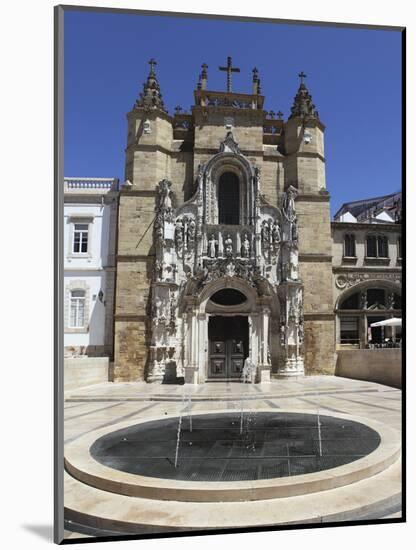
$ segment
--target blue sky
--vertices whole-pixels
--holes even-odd
[[[266,110],[282,111],[287,119],[299,81],[297,75],[302,69],[308,76],[306,83],[325,126],[325,147],[327,186],[331,196],[332,214],[344,202],[394,192],[401,188],[401,35],[399,31],[391,31],[216,20],[109,13],[66,11],[65,16],[65,176],[114,177],[124,178],[124,151],[126,140],[126,114],[131,108],[141,89],[149,70],[148,60],[153,57],[158,61],[157,73],[165,103],[170,113],[177,104],[190,111],[201,64],[208,63],[208,89],[225,90],[225,73],[218,71],[218,65],[225,65],[227,56],[232,56],[234,65],[241,68],[240,74],[233,75],[233,90],[250,93],[252,68],[258,67]]]

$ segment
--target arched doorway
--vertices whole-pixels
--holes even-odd
[[[208,380],[219,379],[240,379],[242,375],[244,363],[249,353],[249,332],[248,317],[239,315],[228,316],[218,315],[214,315],[209,317],[208,328],[209,352]]]
[[[211,295],[208,309],[213,311],[208,320],[208,337],[209,351],[207,379],[241,379],[244,363],[249,354],[249,330],[248,315],[238,315],[238,310],[244,309],[247,299],[246,295],[238,289],[232,288],[222,288]]]
[[[232,172],[225,172],[219,177],[218,192],[218,223],[228,225],[240,225],[240,184],[238,176]]]

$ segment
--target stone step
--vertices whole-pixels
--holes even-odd
[[[291,497],[241,502],[205,502],[201,503],[170,501],[127,496],[101,490],[82,483],[65,472],[65,519],[93,529],[132,534],[165,532],[180,530],[219,529],[314,523],[345,522],[363,519],[373,519],[383,518],[388,510],[397,510],[401,504],[401,463],[400,459],[380,473],[352,484],[320,492]],[[394,521],[398,520],[396,511]]]

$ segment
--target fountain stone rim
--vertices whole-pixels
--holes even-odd
[[[74,440],[65,448],[65,466],[69,473],[77,479],[99,489],[126,495],[147,498],[201,502],[259,500],[307,494],[350,484],[379,473],[395,462],[400,454],[401,440],[399,432],[375,420],[348,414],[323,414],[320,410],[320,416],[341,419],[360,423],[378,432],[381,440],[379,445],[374,451],[362,458],[332,469],[289,477],[282,477],[257,480],[235,481],[190,481],[148,477],[125,472],[111,468],[100,463],[91,456],[90,449],[97,439],[112,432],[140,424],[166,419],[179,417],[178,412],[165,415],[150,415],[134,421],[125,421],[93,431]],[[291,413],[317,415],[317,409],[280,409],[274,414]],[[217,410],[199,410],[194,416],[203,415],[236,414],[228,408]],[[271,413],[270,408],[261,408],[254,411]]]

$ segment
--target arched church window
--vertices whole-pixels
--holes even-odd
[[[234,225],[238,225],[240,222],[240,191],[239,178],[233,172],[226,172],[220,176],[218,187],[218,218],[219,224]]]
[[[221,289],[211,296],[211,301],[219,305],[228,306],[240,305],[240,304],[244,303],[247,299],[245,295],[236,289],[229,288],[227,289]]]

